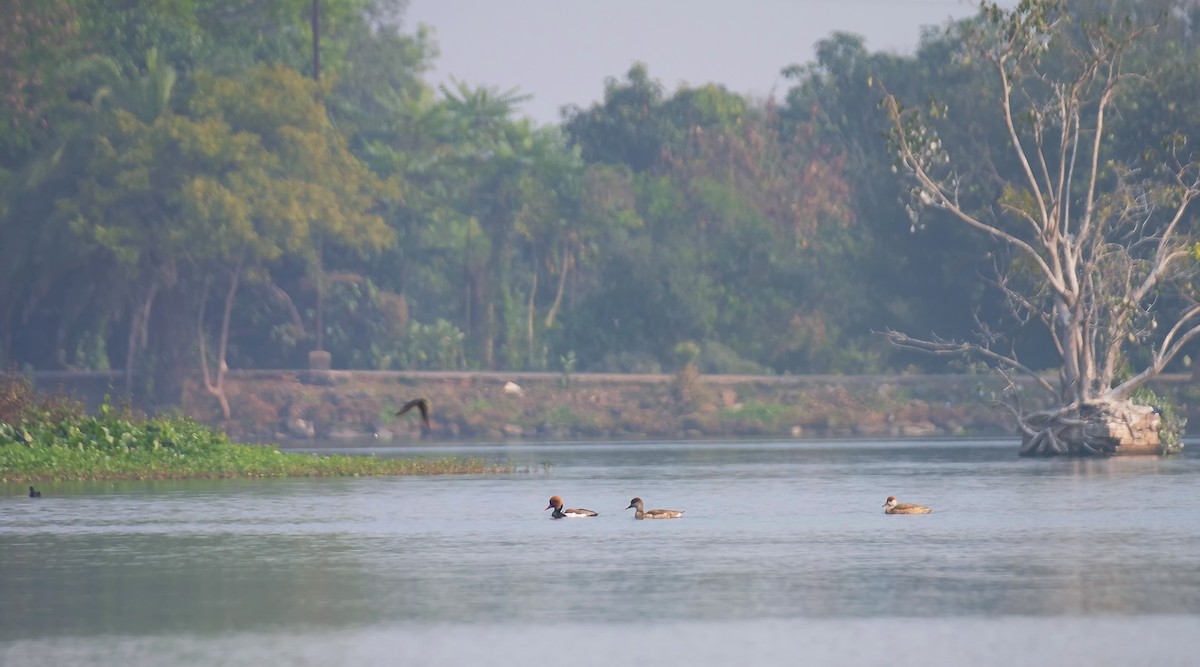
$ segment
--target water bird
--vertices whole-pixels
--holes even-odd
[[[398,417],[403,415],[415,407],[419,411],[425,430],[430,430],[431,426],[429,416],[429,403],[427,399],[423,398],[417,398],[407,401],[394,415]]]
[[[631,500],[629,506],[625,509],[636,508],[635,518],[639,520],[646,519],[665,519],[680,518],[684,512],[679,510],[657,509],[653,509],[648,511],[644,510],[644,503],[640,497],[636,497]]]
[[[546,509],[554,509],[551,515],[553,519],[590,517],[599,516],[597,512],[586,509],[563,509],[563,500],[557,495],[549,498],[549,504]]]
[[[34,488],[33,486],[29,486],[29,497],[34,498],[38,498],[42,497],[42,493]]]
[[[927,514],[932,512],[931,508],[919,505],[906,503],[897,503],[897,499],[893,496],[888,496],[883,506],[886,514]]]

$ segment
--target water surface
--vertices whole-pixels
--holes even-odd
[[[1200,462],[1193,445],[1183,457],[1094,460],[1018,460],[1012,442],[942,441],[934,442],[792,442],[552,444],[376,449],[377,455],[465,454],[514,463],[521,473],[489,476],[42,485],[43,499],[24,498],[25,486],[0,486],[0,664],[512,664],[889,664],[1195,664],[1192,638],[1200,628],[1200,524],[1194,509]],[[624,508],[635,494],[652,506],[686,510],[682,520],[637,522]],[[553,521],[543,509],[553,494],[601,513],[595,518]],[[931,516],[886,516],[880,508],[886,495],[935,507]]]

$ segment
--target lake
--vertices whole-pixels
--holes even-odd
[[[930,442],[741,442],[530,444],[355,449],[384,455],[467,455],[514,463],[520,472],[498,476],[42,484],[43,499],[26,498],[26,485],[0,485],[0,665],[610,665],[623,664],[1002,665],[1195,665],[1200,624],[1200,519],[1195,508],[1200,469],[1195,443],[1181,457],[1092,460],[1019,460],[1014,441],[945,440]],[[635,495],[648,507],[686,510],[679,521],[636,521],[626,507]],[[887,516],[880,507],[888,495],[934,507],[930,515]],[[601,513],[596,518],[550,520],[549,496]]]

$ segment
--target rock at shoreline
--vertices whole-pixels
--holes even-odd
[[[315,435],[315,430],[312,421],[297,417],[289,420],[287,424],[290,437],[300,439],[312,439]]]

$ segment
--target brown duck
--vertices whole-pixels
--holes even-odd
[[[641,498],[636,497],[631,500],[629,506],[625,509],[636,508],[635,518],[639,520],[646,519],[667,519],[680,518],[684,512],[679,510],[657,509],[653,509],[648,511],[644,510],[644,505]]]
[[[888,496],[883,506],[886,514],[927,514],[932,512],[931,508],[919,505],[906,503],[898,503],[894,496]]]
[[[547,510],[553,508],[554,510],[551,515],[553,519],[590,517],[599,516],[597,512],[586,509],[563,509],[563,501],[558,495],[550,497]]]

